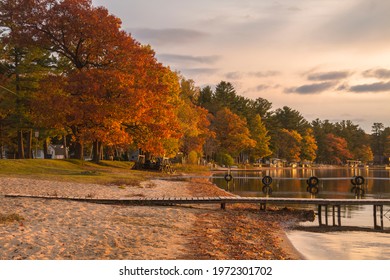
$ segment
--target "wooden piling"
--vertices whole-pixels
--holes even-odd
[[[341,226],[341,205],[337,205],[338,209],[338,226]]]
[[[333,226],[335,226],[335,205],[332,205],[332,218]]]
[[[322,205],[320,204],[318,204],[318,216],[319,226],[322,226]]]
[[[328,226],[328,205],[325,205],[325,216],[326,226]]]
[[[381,230],[385,229],[384,228],[383,217],[383,205],[380,205],[380,216],[381,226]]]
[[[373,208],[374,227],[374,229],[378,229],[382,230],[384,229],[383,214],[383,205],[374,205]],[[377,211],[378,213],[378,207],[379,209],[380,223],[380,227],[378,224],[378,217]]]

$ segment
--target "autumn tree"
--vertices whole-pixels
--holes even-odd
[[[351,152],[354,159],[358,159],[361,157],[363,149],[367,151],[367,145],[369,145],[370,140],[368,135],[360,127],[349,120],[343,120],[343,121],[335,123],[335,135],[345,139],[347,142],[348,150]]]
[[[273,153],[272,152],[269,147],[271,138],[268,134],[268,132],[266,128],[261,119],[260,115],[256,115],[255,119],[253,120],[253,124],[250,130],[251,132],[251,137],[256,143],[254,147],[250,150],[251,156],[256,159],[261,159],[269,156]]]
[[[313,131],[313,134],[316,140],[317,147],[317,152],[316,161],[319,162],[329,162],[327,149],[326,135],[330,133],[334,133],[334,124],[329,121],[330,120],[325,120],[323,121],[319,119],[316,119],[311,122],[311,127]]]
[[[158,155],[164,155],[172,142],[178,143],[176,140],[183,136],[178,118],[176,109],[180,102],[180,86],[178,80],[177,75],[167,68],[156,62],[153,54],[148,56],[149,62],[145,61],[137,69],[135,85],[135,92],[137,95],[141,94],[139,101],[140,106],[133,106],[134,110],[127,108],[132,116],[132,120],[125,123],[128,132],[133,138],[136,146],[151,154]]]
[[[301,150],[301,156],[300,154],[301,161],[307,161],[312,162],[315,160],[318,147],[313,133],[313,129],[309,128],[308,128],[302,137]]]
[[[15,65],[21,61],[20,56],[23,55],[23,48],[34,48],[45,49],[50,53],[54,54],[68,66],[68,70],[71,70],[74,66],[79,69],[89,65],[95,64],[104,57],[105,48],[100,49],[96,42],[101,42],[100,38],[107,36],[107,33],[98,37],[96,30],[107,31],[108,27],[104,29],[99,28],[103,26],[109,26],[105,20],[104,14],[90,16],[93,15],[90,1],[31,1],[27,0],[11,1],[1,1],[1,23],[9,29],[8,36],[13,42],[17,43],[17,48],[18,54]],[[21,86],[19,81],[22,76],[20,71],[16,71],[16,91],[18,92]],[[94,26],[94,24],[101,21],[102,25]],[[94,17],[95,22],[87,22]],[[27,65],[34,65],[33,62]]]
[[[196,105],[199,95],[199,88],[196,87],[193,80],[188,80],[182,77],[180,83],[181,90],[180,97],[180,103],[177,107],[177,112],[181,128],[183,135],[180,140],[180,149],[186,156],[190,154],[190,152],[196,152],[198,156],[203,155],[203,147],[208,137],[214,137],[214,133],[209,130],[210,122],[208,118],[208,111],[205,109]]]
[[[255,141],[250,138],[250,133],[245,120],[240,118],[239,116],[233,113],[229,109],[225,108],[217,112],[212,124],[213,131],[215,132],[216,137],[216,141],[218,144],[218,151],[220,152],[229,154],[234,157],[238,157],[239,153],[246,149],[252,148],[256,145]]]
[[[44,83],[35,103],[36,116],[46,116],[46,125],[61,126],[72,135],[75,143],[75,157],[82,159],[84,143],[94,143],[94,159],[98,162],[103,145],[128,145],[132,143],[150,153],[163,154],[180,135],[180,129],[174,109],[178,101],[179,88],[176,75],[156,61],[153,50],[147,46],[142,46],[120,28],[121,21],[102,7],[93,7],[90,0],[69,0],[57,1],[45,0],[26,6],[23,14],[27,15],[22,23],[23,27],[34,39],[32,43],[57,55],[64,72],[57,76],[50,75]],[[45,84],[52,84],[55,79],[61,84],[55,86],[52,92]],[[59,101],[60,96],[62,101],[60,107],[54,103]],[[49,103],[55,107],[41,108]]]
[[[357,147],[354,151],[353,154],[355,159],[359,160],[364,163],[372,162],[374,160],[374,156],[370,146],[368,145],[362,145],[361,147]]]
[[[276,143],[277,149],[276,156],[280,158],[285,159],[290,162],[299,162],[300,160],[302,140],[302,136],[295,130],[281,129],[277,135]]]
[[[351,159],[352,155],[347,146],[347,142],[344,138],[338,137],[331,133],[330,133],[326,135],[325,140],[325,146],[326,158],[330,161],[327,163],[336,164],[341,164],[346,162],[346,160]]]

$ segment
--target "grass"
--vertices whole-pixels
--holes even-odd
[[[159,174],[157,173],[131,170],[133,163],[129,162],[109,161],[103,161],[99,164],[85,161],[75,160],[33,159],[17,160],[9,159],[7,160],[0,160],[0,176],[20,177],[27,178],[42,179],[62,181],[70,181],[82,183],[93,183],[119,185],[137,185],[142,181],[146,180],[151,177]]]
[[[0,160],[0,176],[17,177],[62,181],[69,181],[81,183],[93,183],[111,185],[115,185],[122,187],[129,185],[139,185],[142,181],[161,176],[163,177],[170,176],[165,173],[134,170],[131,169],[134,163],[123,161],[102,161],[98,164],[91,162],[71,159],[67,160],[43,159],[26,159],[22,160],[12,159]],[[173,168],[176,170],[176,174],[185,173],[193,173],[202,174],[209,171],[209,167],[194,165],[187,165],[175,164]]]

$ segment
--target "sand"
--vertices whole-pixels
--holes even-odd
[[[219,205],[159,206],[115,206],[73,201],[26,198],[5,198],[5,194],[17,194],[104,197],[118,198],[123,197],[173,197],[225,195],[227,194],[206,180],[183,181],[153,180],[144,182],[139,186],[112,186],[20,178],[0,177],[0,216],[7,217],[13,215],[21,218],[0,221],[0,260],[21,260],[25,259],[40,260],[125,260],[224,259],[298,259],[302,257],[294,251],[283,231],[283,222],[305,218],[306,213],[299,213],[286,209],[261,213],[258,209],[248,206],[231,206],[225,211],[220,209]]]

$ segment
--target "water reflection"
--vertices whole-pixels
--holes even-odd
[[[273,177],[272,188],[272,197],[310,198],[314,196],[307,192],[307,179],[312,176],[320,178],[318,198],[355,198],[355,193],[351,192],[352,186],[351,179],[355,176],[363,176],[365,180],[363,187],[366,193],[362,198],[390,198],[390,170],[338,168],[340,169],[274,169],[254,171],[232,171],[233,180],[228,184],[223,178],[224,173],[216,173],[213,182],[222,188],[241,196],[265,196],[262,190],[261,178],[267,175]],[[341,217],[342,229],[348,229],[343,232],[314,232],[295,230],[288,233],[288,237],[296,248],[308,259],[390,259],[390,237],[388,233],[390,228],[390,207],[385,207],[384,225],[386,232],[379,233],[368,230],[373,228],[373,207],[366,205],[352,205],[350,206],[341,206]],[[301,225],[307,228],[318,225],[318,219],[313,222],[306,222]],[[309,208],[315,210],[315,206],[303,206],[302,208]],[[356,232],[356,227],[361,228]]]
[[[224,189],[232,192],[241,196],[264,196],[262,189],[263,185],[261,179],[265,176],[271,176],[273,179],[271,186],[273,190],[272,196],[279,197],[309,198],[311,194],[307,192],[307,179],[312,176],[316,176],[320,179],[319,186],[319,193],[316,197],[323,198],[353,198],[355,195],[351,190],[353,186],[350,180],[355,176],[363,176],[365,179],[364,187],[366,196],[370,198],[390,198],[390,174],[389,170],[372,169],[359,169],[342,168],[338,169],[272,169],[257,171],[232,171],[231,173],[234,179],[228,184],[223,177],[225,173],[215,173],[213,181],[215,184]]]

